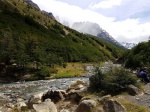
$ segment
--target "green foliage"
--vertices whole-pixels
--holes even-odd
[[[53,20],[38,10],[36,10],[21,1],[15,0],[7,0],[3,1],[0,1],[1,6],[0,9],[0,62],[5,63],[8,67],[15,63],[17,67],[21,67],[25,69],[29,67],[29,71],[35,66],[35,73],[44,75],[43,74],[45,70],[40,71],[39,73],[38,68],[44,69],[43,66],[46,66],[52,68],[56,65],[60,65],[66,67],[64,63],[69,62],[97,62],[110,60],[114,60],[122,55],[123,50],[118,48],[103,41],[95,37],[89,35],[85,35],[69,28],[62,25],[56,21]],[[29,66],[29,64],[32,65],[33,66]]]
[[[50,77],[51,71],[51,69],[50,68],[46,66],[42,66],[37,72],[36,75],[37,75],[39,79],[45,79],[45,77]]]
[[[111,69],[105,72],[101,72],[101,71],[98,66],[98,68],[96,68],[95,73],[94,75],[90,77],[90,88],[92,88],[92,90],[97,91],[104,91],[105,93],[114,95],[115,94],[119,94],[119,93],[124,91],[128,88],[126,87],[131,84],[136,85],[136,81],[137,79],[133,76],[125,71],[124,69],[120,68],[109,68]]]
[[[129,52],[127,57],[125,61],[125,66],[129,68],[136,68],[146,66],[150,66],[150,51],[149,53],[150,49],[150,41],[146,42],[143,42],[138,44],[137,46],[130,50],[130,52]]]

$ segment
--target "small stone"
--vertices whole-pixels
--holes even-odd
[[[135,98],[136,100],[140,100],[140,98]]]

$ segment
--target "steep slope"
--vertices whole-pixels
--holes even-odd
[[[149,67],[150,65],[150,40],[147,42],[143,42],[138,44],[138,45],[131,49],[126,58],[125,66],[131,68],[143,67],[145,66]]]
[[[116,47],[110,44],[95,37],[89,35],[85,35],[62,25],[41,11],[29,5],[25,2],[21,0],[0,0],[0,6],[1,4],[0,11],[0,63],[3,65],[7,65],[6,71],[5,69],[6,74],[11,74],[17,71],[17,74],[29,72],[24,70],[35,67],[38,71],[39,70],[38,74],[41,74],[41,70],[44,70],[45,66],[52,67],[56,64],[62,65],[66,62],[97,62],[101,61],[114,60],[122,55],[123,50]],[[42,72],[44,75],[49,73],[45,72],[47,69]],[[0,72],[4,72],[3,70]]]
[[[40,9],[37,4],[36,4],[30,0],[22,0],[25,2],[29,4],[33,7],[39,10],[40,10]]]
[[[108,35],[110,34],[101,28],[100,27],[97,23],[87,22],[75,22],[72,26],[72,28],[80,32],[81,32],[93,35],[105,40],[105,41],[109,41],[108,42],[113,44],[118,47],[125,48],[123,46],[110,35]]]

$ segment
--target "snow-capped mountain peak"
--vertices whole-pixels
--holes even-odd
[[[124,42],[120,42],[124,47],[128,49],[131,49],[138,44],[135,43],[132,43]]]

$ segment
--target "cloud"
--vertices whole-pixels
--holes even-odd
[[[150,33],[149,31],[150,27],[150,23],[149,21],[143,22],[145,23],[140,23],[139,18],[124,18],[124,19],[119,21],[117,20],[116,20],[115,16],[110,17],[102,15],[102,14],[90,9],[86,9],[78,6],[68,4],[68,3],[55,0],[33,0],[33,2],[37,3],[41,9],[48,11],[53,13],[56,18],[57,15],[63,24],[64,20],[70,22],[70,26],[73,22],[78,22],[89,21],[94,23],[98,23],[102,29],[103,28],[105,30],[113,37],[117,40],[120,41],[129,42],[133,42],[137,43],[141,41],[145,40],[149,37]],[[113,6],[121,3],[121,0],[104,0],[101,2],[110,3],[107,7]],[[120,9],[120,14],[121,12],[123,16],[125,13],[125,11]],[[126,0],[129,2],[127,2],[125,6],[127,6],[127,3],[129,3],[130,0]],[[117,2],[112,3],[112,1],[119,1],[116,3]],[[128,9],[127,7],[126,10]]]
[[[114,37],[115,37],[115,39],[122,42],[122,41],[127,42],[132,42],[137,43],[139,42],[148,40],[148,38],[150,34],[149,30],[150,28],[150,22],[144,23],[145,24],[140,24],[138,19],[127,19],[124,21],[116,22],[112,22],[112,26],[114,27],[107,28],[109,33]]]
[[[122,0],[104,0],[100,2],[89,6],[91,7],[89,8],[93,9],[106,8],[112,8],[114,6],[120,5]]]
[[[41,9],[51,12],[55,15],[53,16],[59,16],[60,19],[65,19],[70,18],[68,19],[74,22],[79,22],[86,21],[97,22],[101,24],[101,25],[106,24],[109,22],[114,21],[115,18],[110,17],[106,17],[101,14],[98,13],[88,9],[83,9],[77,6],[71,5],[67,4],[69,3],[60,2],[62,1],[50,0],[45,0],[45,2],[38,0],[32,0],[39,5]]]

